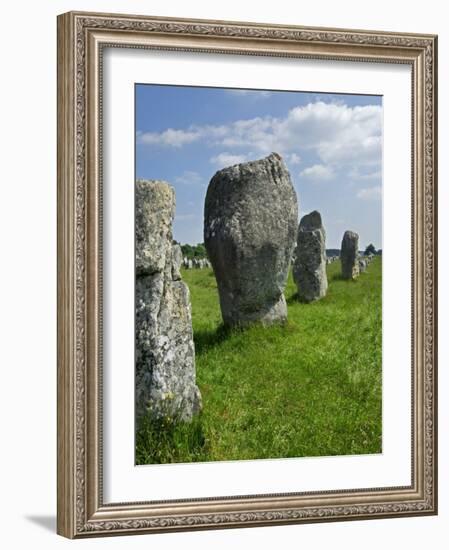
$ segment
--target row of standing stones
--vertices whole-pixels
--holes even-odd
[[[182,266],[186,269],[199,269],[210,268],[212,267],[210,261],[206,258],[196,258],[190,259],[186,257],[182,257]],[[174,245],[179,247],[179,249],[182,255],[182,253],[181,249],[179,245]]]
[[[244,326],[257,322],[267,325],[287,320],[287,308],[284,292],[293,255],[293,275],[301,302],[312,302],[325,296],[327,291],[325,232],[320,214],[315,211],[303,217],[297,227],[298,201],[289,173],[280,155],[273,153],[266,158],[225,168],[217,172],[211,180],[206,195],[204,213],[204,243],[216,278],[223,321],[226,326]],[[136,420],[149,413],[152,418],[188,421],[201,409],[201,396],[195,380],[195,359],[189,290],[181,278],[180,267],[193,268],[184,262],[180,246],[173,243],[172,226],[175,208],[174,189],[166,182],[154,180],[136,180]],[[368,263],[358,257],[358,234],[346,230],[341,247],[342,277],[354,280]]]

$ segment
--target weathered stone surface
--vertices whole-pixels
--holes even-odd
[[[189,420],[201,409],[201,397],[195,381],[195,360],[189,291],[179,272],[179,265],[182,260],[176,245],[172,246],[172,223],[175,206],[174,189],[165,182],[152,180],[137,180],[136,185],[136,409],[137,419],[148,412],[153,418],[170,418],[174,420]]]
[[[286,320],[287,308],[283,293],[296,237],[298,208],[296,194],[288,171],[281,157],[276,152],[263,159],[236,165],[218,171],[211,180],[206,194],[204,222],[204,241],[217,281],[224,324],[242,326],[255,322],[266,324]]]
[[[173,280],[181,280],[181,275],[180,271],[183,261],[183,257],[181,247],[179,244],[172,244],[172,276]]]
[[[297,287],[299,299],[305,302],[311,302],[319,299],[325,296],[327,291],[328,286],[326,268],[326,254],[325,241],[326,237],[320,213],[315,210],[301,219],[298,230],[296,257],[293,269],[293,276]]]
[[[341,247],[341,259],[342,277],[345,279],[353,279],[357,278],[359,274],[358,255],[359,237],[357,233],[350,231],[346,231],[343,237]]]
[[[167,265],[167,258],[171,257],[172,241],[172,223],[175,207],[175,198],[173,188],[164,182],[153,180],[137,180],[135,190],[136,217],[135,228],[136,240],[135,244],[136,252],[136,275],[157,273],[163,272]]]
[[[358,261],[359,270],[361,273],[366,271],[367,265],[368,265],[368,261],[367,259],[359,258]]]

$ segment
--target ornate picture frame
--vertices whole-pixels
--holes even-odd
[[[429,515],[437,513],[437,166],[437,36],[429,35],[347,30],[123,15],[71,12],[58,16],[58,509],[57,532],[69,538],[201,529],[209,529],[344,520]],[[165,500],[138,502],[105,503],[103,498],[102,389],[103,268],[102,263],[102,57],[105,48],[128,48],[294,58],[302,59],[403,64],[411,67],[412,127],[411,157],[412,161],[412,243],[411,380],[411,484],[406,486],[316,491],[300,493],[265,494]]]

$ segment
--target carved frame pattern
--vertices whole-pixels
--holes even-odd
[[[436,105],[436,63],[437,41],[435,36],[206,21],[71,12],[58,17],[58,533],[73,538],[96,535],[245,526],[433,514],[437,512],[436,428],[436,272]],[[306,57],[367,62],[406,63],[412,65],[413,115],[413,281],[413,354],[414,382],[412,390],[413,412],[412,486],[313,493],[235,497],[105,505],[102,501],[101,384],[101,55],[103,46],[150,48],[237,54]]]

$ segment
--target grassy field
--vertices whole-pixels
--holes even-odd
[[[137,434],[136,459],[138,464],[358,454],[381,453],[381,321],[381,259],[377,257],[357,281],[345,281],[340,278],[340,265],[338,261],[328,266],[329,291],[326,297],[316,303],[304,304],[296,301],[296,288],[290,275],[285,294],[288,305],[288,322],[283,326],[264,327],[255,326],[243,331],[225,331],[222,326],[215,279],[212,270],[192,270],[183,272],[183,278],[189,286],[191,294],[196,357],[197,379],[203,398],[203,412],[190,424],[181,425],[145,423]]]

